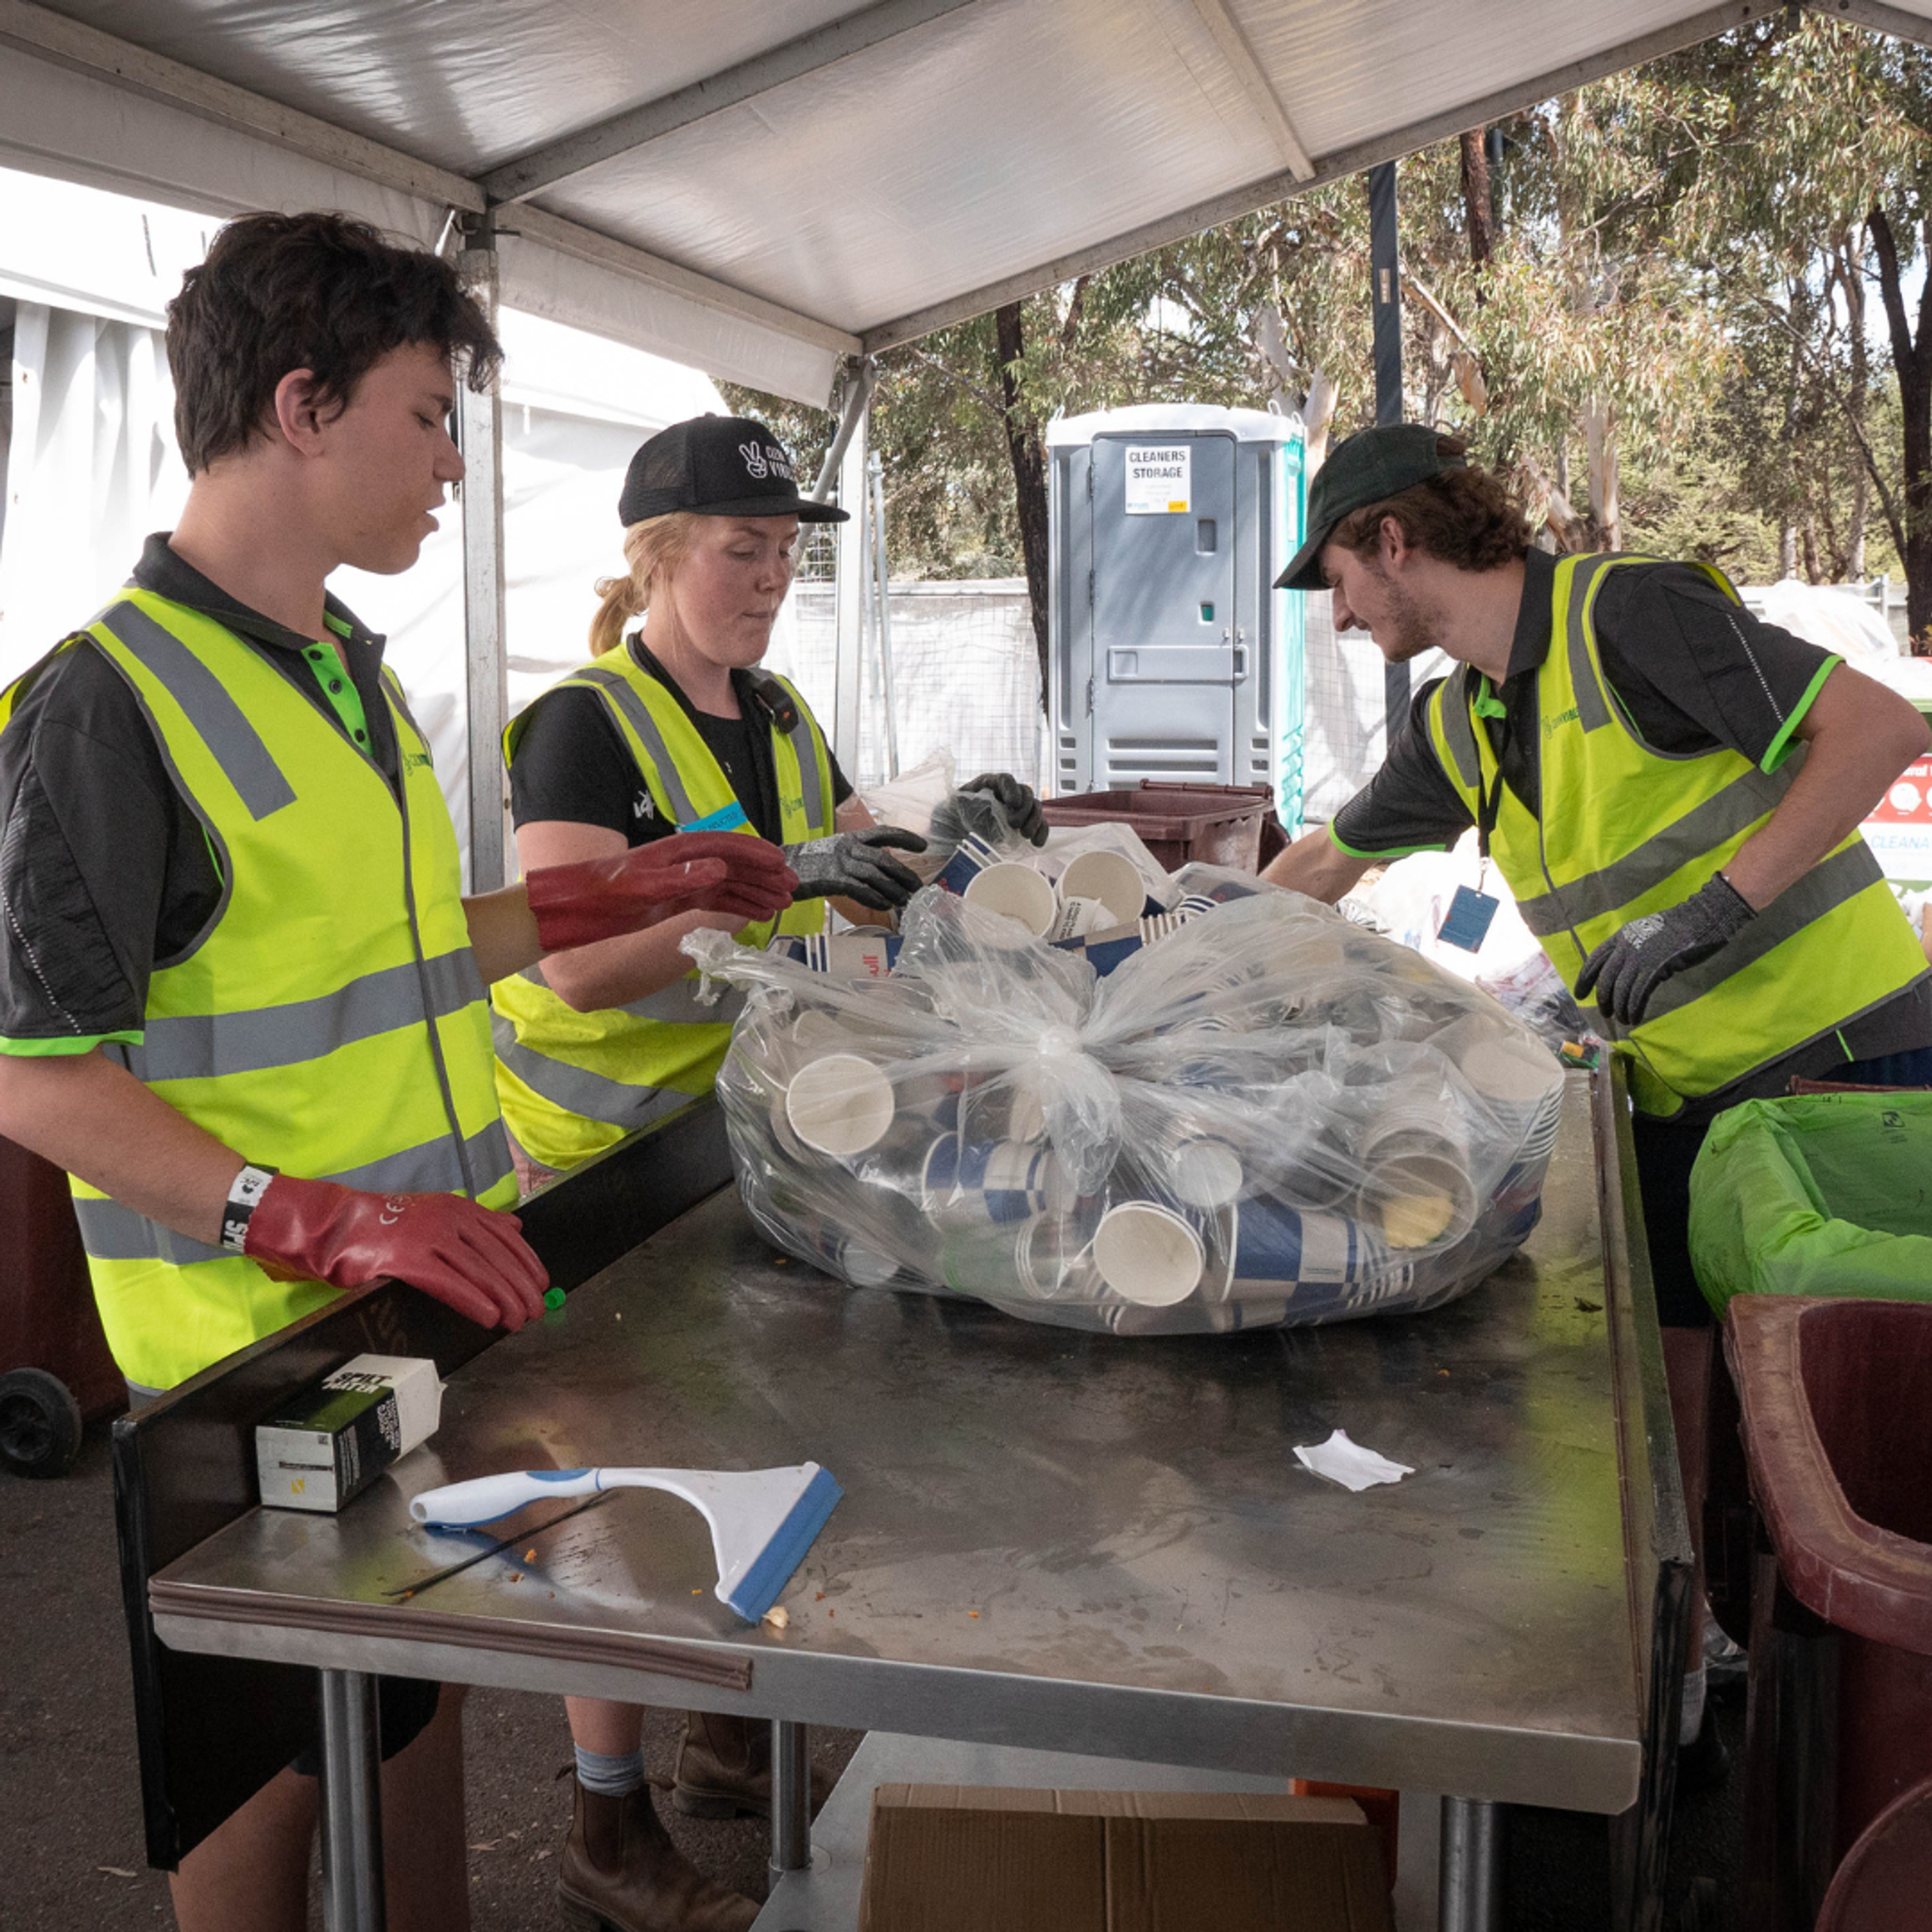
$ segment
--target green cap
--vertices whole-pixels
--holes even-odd
[[[1306,539],[1275,584],[1275,588],[1315,592],[1328,587],[1319,568],[1319,554],[1341,521],[1357,511],[1393,497],[1432,476],[1468,466],[1462,456],[1445,458],[1438,453],[1439,432],[1424,424],[1409,424],[1372,428],[1347,437],[1331,449],[1308,493]]]

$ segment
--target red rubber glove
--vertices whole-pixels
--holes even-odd
[[[633,849],[621,856],[538,868],[526,877],[528,900],[545,953],[562,951],[645,928],[676,914],[698,909],[723,913],[742,922],[775,917],[790,904],[796,878],[777,847],[741,832],[680,832]]]
[[[278,1174],[263,1192],[248,1223],[244,1251],[276,1278],[318,1280],[346,1290],[389,1276],[409,1282],[484,1328],[501,1324],[513,1331],[541,1313],[548,1271],[520,1237],[518,1217],[448,1193],[387,1195],[348,1188],[332,1182]]]

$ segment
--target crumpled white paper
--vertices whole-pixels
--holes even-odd
[[[1342,1430],[1338,1428],[1320,1444],[1298,1445],[1293,1453],[1303,1465],[1316,1474],[1336,1481],[1354,1492],[1379,1484],[1394,1483],[1414,1471],[1354,1442]]]

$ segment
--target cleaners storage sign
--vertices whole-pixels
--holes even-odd
[[[1126,514],[1186,514],[1190,510],[1191,446],[1186,442],[1174,445],[1126,445],[1124,448]]]

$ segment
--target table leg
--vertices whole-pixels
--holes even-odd
[[[323,1670],[319,1672],[321,1714],[320,1858],[324,1932],[386,1932],[381,1835],[380,1722],[376,1677],[364,1672]]]
[[[773,1720],[772,1725],[772,1849],[770,1866],[775,1874],[801,1870],[811,1864],[808,1726],[801,1723]]]
[[[1493,1803],[1444,1796],[1442,1802],[1438,1926],[1441,1932],[1497,1932],[1501,1922],[1501,1867],[1498,1808]]]

